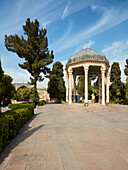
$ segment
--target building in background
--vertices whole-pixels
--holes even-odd
[[[47,89],[43,88],[37,88],[37,90],[39,94],[39,98],[40,100],[44,100],[48,102],[49,100],[50,102],[50,97],[48,92],[47,94]]]
[[[19,88],[27,88],[25,87],[30,88],[35,86],[33,85],[31,85],[27,83],[13,83],[13,84],[15,87],[16,92]]]
[[[50,98],[48,92],[47,94],[47,89],[45,88],[37,88],[37,90],[39,94],[39,100],[44,100],[48,102],[49,100],[50,102]],[[12,84],[16,87],[15,88],[16,91],[21,88],[27,88],[25,87],[30,88],[34,87],[34,85],[31,85],[27,83],[14,83]]]

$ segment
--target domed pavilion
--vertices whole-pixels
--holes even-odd
[[[109,102],[109,62],[105,56],[105,55],[101,53],[97,53],[97,52],[90,48],[80,50],[76,55],[70,57],[66,65],[66,101],[70,104],[72,104],[72,76],[73,74],[74,90],[74,101],[75,103],[76,89],[76,76],[85,76],[85,102],[88,102],[88,76],[94,77],[98,77],[99,85],[99,103],[105,104],[105,98],[107,103],[108,102]],[[105,82],[106,84],[106,93],[105,90]],[[106,77],[106,82],[105,80]]]

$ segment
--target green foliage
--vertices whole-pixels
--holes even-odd
[[[36,89],[36,88],[33,87],[29,89],[29,98],[31,101],[36,102],[39,100],[39,95]]]
[[[85,92],[85,77],[83,76],[79,77],[78,77],[77,81],[78,79],[78,81],[76,89],[78,90],[78,95],[79,93],[81,97],[84,98]]]
[[[30,100],[33,102],[40,100],[39,99],[39,95],[36,89],[33,87],[29,89],[30,88],[24,87],[26,88],[21,88],[17,90],[18,91],[14,93],[14,97],[13,98],[17,100],[27,101],[26,100],[28,101]]]
[[[13,80],[9,75],[4,74],[4,70],[3,72],[1,65],[1,60],[0,63],[0,108],[1,106],[1,101],[3,101],[3,105],[8,105],[6,104],[10,103],[10,100],[13,96],[13,92],[14,94],[15,89],[12,83],[12,79]]]
[[[128,98],[123,100],[122,99],[122,104],[127,105],[128,105]]]
[[[94,86],[92,88],[92,93],[94,93],[95,97],[95,101],[98,102],[99,92],[99,80],[98,78],[96,82],[94,82]]]
[[[42,106],[46,104],[46,101],[44,100],[42,100],[38,102],[38,106]]]
[[[34,113],[34,109],[32,105],[26,104],[22,104],[18,106],[13,109],[1,114],[0,115],[0,135],[1,133],[0,138],[0,152],[4,149],[4,145],[5,147],[9,142],[19,131],[28,120],[32,117]]]
[[[79,78],[78,76],[78,81],[76,89],[78,90],[78,95],[79,93],[81,97],[84,98],[85,92],[85,76],[80,76]],[[91,98],[92,91],[91,80],[92,79],[88,78],[88,97]]]
[[[20,103],[22,104],[8,104],[8,108],[15,108],[21,106],[28,106],[28,105],[34,108],[35,106],[35,104],[34,103],[28,104],[24,104]]]
[[[66,94],[65,83],[63,77],[64,76],[63,71],[63,64],[62,66],[61,62],[57,61],[59,62],[55,62],[53,65],[52,72],[51,70],[50,77],[49,76],[50,80],[48,83],[48,93],[49,93],[51,98],[58,98],[59,100],[61,99],[65,99]]]
[[[119,104],[128,105],[128,99],[120,99],[122,100],[117,100],[109,102],[112,104]]]
[[[15,91],[15,88],[13,84],[12,83],[13,80],[11,76],[10,78],[10,76],[5,74],[3,78],[3,87],[4,85],[3,89],[4,93],[3,100],[8,100],[8,101],[12,98]]]
[[[121,80],[121,72],[120,67],[118,62],[113,62],[112,67],[111,65],[110,78],[110,82],[119,81]]]
[[[43,29],[39,29],[40,26],[38,21],[37,19],[33,22],[30,21],[30,18],[27,18],[26,23],[27,24],[23,25],[23,29],[25,36],[24,38],[23,36],[19,37],[16,33],[14,36],[12,35],[9,36],[5,35],[5,45],[8,51],[10,51],[14,52],[21,58],[25,60],[26,61],[22,64],[19,64],[19,65],[22,69],[26,69],[31,75],[30,80],[31,78],[31,84],[34,84],[35,89],[37,80],[42,81],[43,81],[44,77],[43,79],[40,73],[43,73],[45,77],[47,77],[50,70],[47,66],[48,65],[53,62],[54,54],[53,56],[53,51],[49,52],[48,47],[48,40],[46,34],[47,34],[47,30],[42,28]]]
[[[69,103],[67,101],[61,100],[61,104]]]
[[[1,102],[4,95],[3,90],[4,87],[3,84],[4,71],[2,70],[1,61],[0,59],[0,113],[1,111]]]
[[[56,104],[60,104],[61,102],[61,100],[56,100],[55,102]]]
[[[125,97],[127,100],[128,98],[128,76],[126,79],[125,90],[125,94],[126,92]]]
[[[124,71],[125,75],[128,76],[128,59],[126,59],[126,63]]]
[[[111,100],[115,100],[119,99],[124,98],[125,94],[124,89],[124,83],[121,82],[121,72],[120,67],[118,62],[114,62],[111,67],[110,76],[110,80],[112,83],[110,86],[110,94],[111,92],[110,97]]]
[[[26,97],[30,98],[29,97],[29,88],[25,87],[26,88],[21,88],[17,90],[17,98],[23,100],[21,101],[25,101]]]
[[[67,101],[61,100],[61,104],[69,103]]]
[[[84,106],[88,106],[88,102],[86,102],[85,101]]]

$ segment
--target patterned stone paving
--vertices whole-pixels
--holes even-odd
[[[47,104],[44,106],[38,107],[34,116],[22,129],[19,134],[15,137],[0,155],[0,170],[128,170],[128,106],[120,106],[118,105],[112,106],[117,109],[117,111],[109,112],[94,112],[97,106],[92,105],[94,111],[87,111],[83,110],[78,106],[72,105],[72,109],[67,109],[67,107],[63,105],[51,104]]]
[[[70,105],[66,104],[61,105],[60,108],[61,110],[74,111],[89,112],[112,112],[119,111],[122,109],[119,107],[115,107],[115,106],[110,104],[109,106],[103,105],[97,103],[93,104],[89,103],[91,104],[88,104],[88,106],[84,106],[84,104],[82,103],[74,103]]]

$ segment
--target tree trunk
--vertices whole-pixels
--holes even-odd
[[[34,87],[36,90],[37,86],[37,80],[34,84]]]
[[[37,86],[37,80],[34,84],[34,87],[36,90]],[[37,105],[37,100],[35,100],[35,108]],[[36,99],[36,95],[35,93],[35,97]]]

